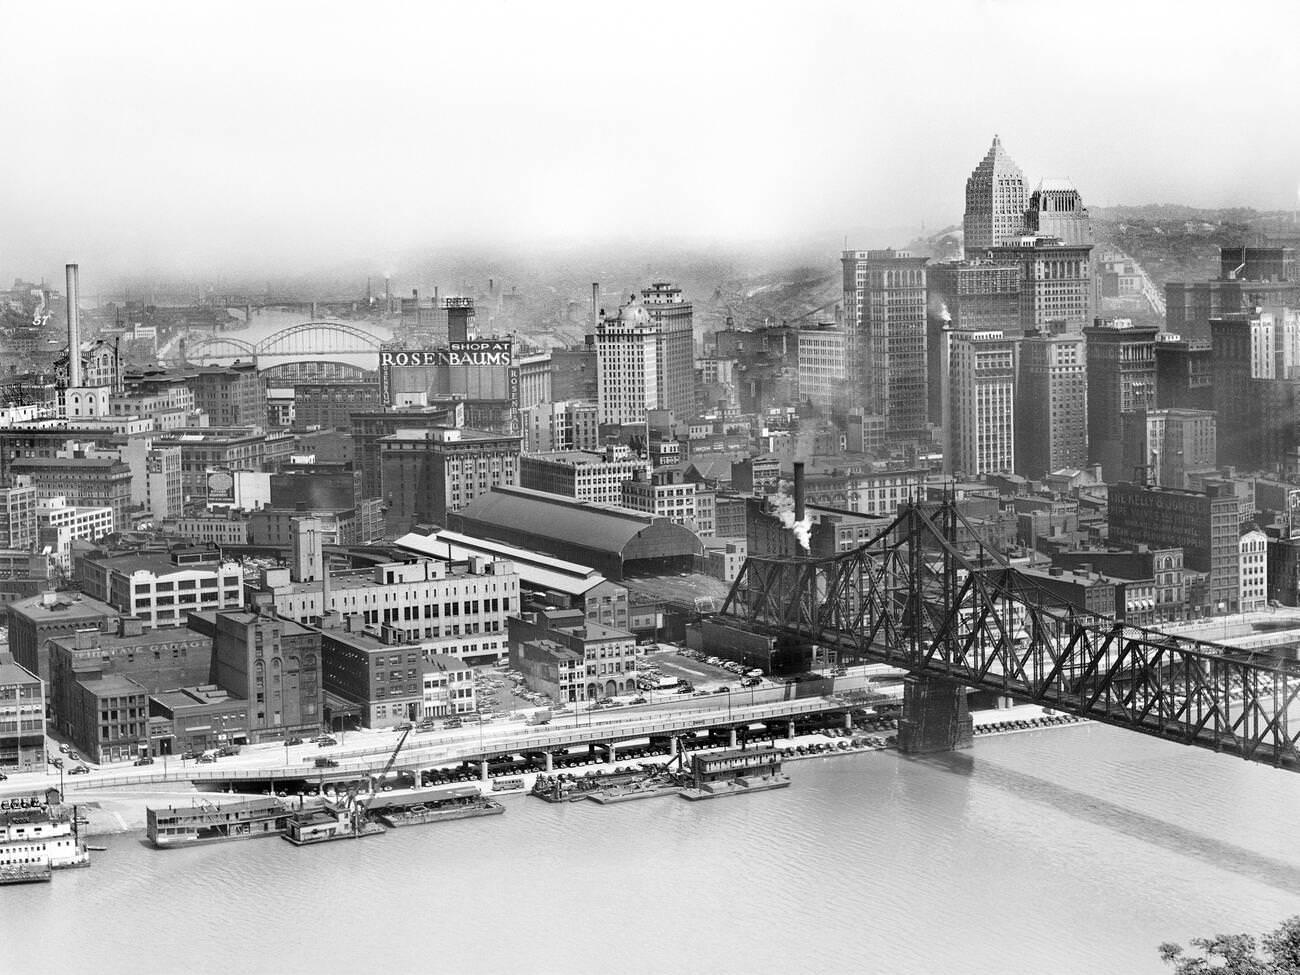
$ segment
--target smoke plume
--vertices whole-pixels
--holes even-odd
[[[812,519],[806,512],[802,520],[796,519],[795,504],[791,493],[793,486],[791,482],[783,479],[778,482],[778,492],[768,496],[768,502],[773,514],[779,518],[784,528],[793,532],[804,552],[810,551]]]

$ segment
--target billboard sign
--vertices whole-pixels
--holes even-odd
[[[494,367],[509,369],[514,367],[513,341],[509,340],[476,340],[449,342],[446,347],[419,349],[383,348],[379,354],[379,367],[381,402],[385,405],[392,404],[392,369],[397,368],[419,368],[460,367],[456,375],[464,376],[471,368]]]
[[[414,350],[385,349],[380,352],[380,367],[479,366],[511,366],[513,362],[513,349],[511,340],[476,340],[463,342],[452,342],[445,348]]]
[[[233,474],[227,470],[217,470],[209,469],[206,476],[207,488],[207,503],[211,505],[233,505],[235,501],[235,482]]]

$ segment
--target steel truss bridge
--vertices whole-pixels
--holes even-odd
[[[204,333],[195,337],[192,332],[186,343],[186,357],[197,362],[214,359],[272,357],[298,357],[317,358],[328,355],[378,353],[385,339],[351,325],[335,322],[307,322],[283,328],[255,344],[230,333]]]
[[[1115,726],[1288,769],[1300,770],[1300,666],[1134,626],[1072,606],[983,546],[952,500],[910,505],[872,540],[856,550],[825,558],[749,557],[714,621],[764,635],[836,648],[843,658],[889,663],[909,670],[915,678],[932,678],[1015,697]]]

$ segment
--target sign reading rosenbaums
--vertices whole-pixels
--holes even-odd
[[[512,342],[508,340],[452,342],[445,348],[417,350],[381,350],[379,354],[379,367],[473,366],[511,366],[513,362]]]

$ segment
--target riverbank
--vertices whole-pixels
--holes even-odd
[[[233,795],[229,793],[202,792],[192,787],[157,791],[147,786],[95,791],[92,798],[77,804],[91,821],[84,831],[86,836],[109,835],[144,831],[146,823],[146,808],[167,805],[192,805],[200,796],[216,804]],[[881,731],[846,731],[844,735],[808,734],[791,739],[778,739],[775,744],[787,761],[856,754],[866,751],[895,749],[895,743],[884,744],[895,732]],[[1083,723],[1074,719],[1062,724],[1041,724],[1048,715],[1042,707],[1027,705],[1006,709],[972,713],[977,738],[1047,729]],[[606,773],[635,769],[642,765],[667,761],[666,755],[653,758],[628,759],[600,765],[575,774]],[[531,789],[539,772],[530,772],[510,777],[522,780],[524,792]],[[723,750],[724,746],[708,749],[695,749],[692,754]],[[485,792],[492,794],[490,781],[483,784]],[[307,797],[292,796],[287,798],[305,802]]]

